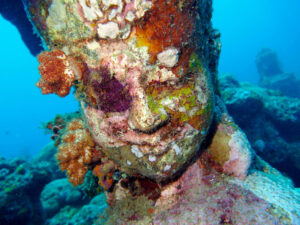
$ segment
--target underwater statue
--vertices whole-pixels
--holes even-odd
[[[24,0],[28,16],[43,41],[45,50],[38,57],[41,78],[37,84],[43,94],[54,93],[62,97],[68,95],[73,85],[75,89],[75,95],[81,105],[81,113],[68,120],[65,125],[60,121],[53,122],[58,152],[57,157],[61,170],[66,171],[70,182],[74,185],[82,185],[89,170],[97,177],[100,188],[105,191],[110,208],[107,224],[292,224],[299,219],[296,209],[300,194],[294,190],[291,183],[253,153],[246,137],[228,114],[219,94],[217,79],[217,68],[220,49],[219,33],[211,27],[212,0],[45,0]],[[289,185],[290,195],[280,189],[281,182]],[[268,183],[268,176],[278,176],[278,182]],[[273,188],[277,193],[269,193],[269,188]],[[269,185],[267,189],[261,184],[265,182]],[[295,200],[286,200],[291,195]]]

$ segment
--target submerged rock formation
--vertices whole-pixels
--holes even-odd
[[[220,97],[219,88],[217,81],[217,66],[220,49],[219,34],[211,25],[212,2],[208,0],[169,0],[116,0],[112,1],[90,0],[24,0],[29,17],[46,46],[47,53],[43,53],[38,57],[49,56],[51,62],[40,60],[41,81],[36,85],[42,89],[43,94],[55,93],[61,96],[65,96],[73,84],[75,88],[75,94],[81,106],[81,113],[74,119],[51,124],[59,152],[57,156],[61,169],[67,172],[68,178],[75,186],[84,182],[84,176],[92,172],[98,180],[99,187],[105,191],[109,208],[103,218],[109,224],[168,224],[172,222],[196,224],[295,224],[299,222],[299,193],[288,180],[254,154],[245,135],[228,114],[225,106]],[[92,190],[96,188],[92,185],[87,185]],[[59,126],[59,133],[54,127]],[[275,175],[277,180],[272,179]]]
[[[289,97],[300,98],[300,80],[297,80],[293,73],[288,73],[284,72],[281,65],[276,52],[272,51],[271,49],[265,48],[258,53],[256,57],[256,64],[257,70],[260,76],[259,85],[266,88],[280,91],[284,95]]]
[[[300,155],[300,100],[296,98],[291,98],[284,96],[276,91],[259,87],[249,83],[239,83],[232,75],[223,75],[219,78],[221,93],[229,112],[233,117],[235,121],[245,132],[252,146],[261,157],[276,168],[290,176],[298,187],[300,186],[300,181],[299,177],[300,169],[299,165]]]
[[[40,200],[40,194],[47,183],[54,179],[56,179],[64,175],[60,173],[55,173],[52,169],[52,165],[47,161],[41,161],[33,163],[25,161],[21,159],[12,159],[8,160],[0,157],[0,223],[3,224],[11,225],[15,224],[26,225],[42,224],[44,220],[44,212]]]

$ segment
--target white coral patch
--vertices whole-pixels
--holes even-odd
[[[179,57],[179,50],[175,48],[170,48],[168,49],[163,51],[157,55],[158,62],[159,64],[164,66],[171,67],[175,66],[178,61]]]
[[[134,3],[134,7],[135,7],[137,11],[136,12],[137,17],[140,18],[144,16],[145,12],[149,10],[152,6],[152,2],[151,1],[143,0],[135,0]]]
[[[93,50],[99,50],[100,46],[98,42],[96,41],[91,41],[93,42],[88,42],[86,46],[87,46],[88,49]]]
[[[100,38],[107,38],[114,39],[118,36],[120,31],[117,23],[113,22],[108,22],[104,24],[98,24],[98,28],[97,31]]]
[[[112,9],[109,14],[108,19],[111,20],[116,17],[117,13],[117,9]]]
[[[142,158],[143,156],[143,154],[136,145],[132,145],[131,148],[131,152],[138,158]]]
[[[131,30],[131,25],[130,24],[126,24],[126,25],[120,32],[120,37],[121,39],[125,39],[129,37]]]
[[[127,165],[131,166],[129,165],[133,164],[128,160],[127,161]]]
[[[171,166],[170,165],[166,165],[164,168],[164,172],[165,172],[171,169]]]
[[[156,156],[150,155],[149,156],[149,161],[152,162],[156,161]]]
[[[157,67],[153,67],[149,72],[149,74],[147,82],[158,81],[162,83],[162,82],[166,82],[166,81],[170,82],[178,80],[178,78],[172,71],[165,68],[161,68],[161,69]]]
[[[51,5],[48,10],[48,16],[46,20],[46,23],[48,27],[52,29],[57,31],[61,31],[65,29],[66,28],[66,24],[65,22],[67,18],[66,15],[66,7],[65,3],[59,0],[53,0]]]
[[[73,71],[69,68],[65,68],[64,72],[65,76],[69,79],[74,79],[74,75],[75,76]]]
[[[186,108],[184,107],[179,107],[178,110],[180,112],[184,112],[185,113],[186,112]]]
[[[123,9],[123,4],[125,4],[121,1],[123,0],[102,0],[103,6],[104,4],[103,10],[106,10],[112,6],[118,6],[117,11],[119,13],[121,13]]]
[[[161,74],[160,75],[160,82],[170,81],[172,80],[176,80],[177,78],[175,74],[171,71],[165,68],[161,68],[163,69],[160,69]]]
[[[131,11],[129,11],[126,16],[127,17],[125,17],[127,21],[132,22],[134,21],[135,17],[134,13]]]
[[[169,108],[170,109],[175,110],[176,105],[175,104],[173,100],[172,100],[168,97],[163,99],[162,99],[160,103],[165,107]]]
[[[89,21],[95,20],[103,17],[103,13],[102,12],[99,8],[97,0],[89,0],[89,7],[86,3],[86,0],[79,0],[79,4],[81,5],[84,15],[85,18]]]

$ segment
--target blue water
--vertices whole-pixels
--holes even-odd
[[[300,18],[300,1],[294,0],[214,0],[214,8],[213,21],[214,27],[221,31],[222,49],[219,68],[220,72],[229,72],[235,75],[239,80],[243,81],[258,82],[258,76],[254,62],[257,52],[263,47],[271,48],[277,52],[282,64],[284,71],[289,72],[294,72],[299,79],[300,75],[300,28],[299,24]]]
[[[1,85],[0,92],[0,103],[1,107],[0,118],[0,132],[1,140],[0,142],[1,156],[10,157],[20,156],[24,158],[27,158],[38,153],[43,146],[50,141],[49,135],[44,135],[44,130],[40,129],[41,123],[51,119],[58,113],[70,112],[77,110],[77,103],[72,95],[65,98],[61,98],[54,95],[41,95],[40,90],[35,85],[40,76],[38,72],[38,63],[35,57],[32,56],[27,48],[22,41],[17,29],[7,21],[0,15],[0,26],[2,31],[0,37],[1,49],[1,70],[0,81]]]
[[[240,81],[248,81],[256,83],[258,79],[254,61],[257,53],[262,47],[267,47],[276,51],[283,64],[284,71],[293,72],[300,77],[300,31],[299,20],[300,4],[299,0],[214,0],[213,25],[222,32],[222,50],[219,69],[221,73],[226,72],[234,74]],[[61,98],[54,95],[42,95],[35,84],[39,79],[37,60],[31,55],[21,39],[19,34],[14,26],[0,16],[1,70],[0,80],[1,84],[0,93],[0,103],[1,107],[0,118],[0,142],[1,156],[10,157],[20,156],[27,158],[38,153],[43,146],[50,141],[49,135],[45,135],[40,127],[41,123],[51,119],[58,113],[71,112],[77,110],[77,104],[72,95],[65,98]]]

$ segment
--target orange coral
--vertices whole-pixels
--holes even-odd
[[[79,119],[74,119],[69,122],[66,129],[66,133],[62,137],[62,141],[58,148],[58,153],[56,157],[59,162],[60,169],[63,171],[66,170],[70,182],[75,186],[83,183],[85,175],[88,169],[88,165],[92,162],[93,152],[95,149],[95,144],[88,130],[84,128],[83,120]]]
[[[191,43],[193,39],[194,29],[196,25],[195,16],[194,1],[185,1],[171,0],[167,1],[157,0],[153,0],[153,6],[149,12],[147,12],[143,19],[138,22],[136,28],[137,44],[140,48],[140,46],[147,46],[150,54],[151,55],[150,62],[153,63],[155,62],[157,54],[168,47],[172,46],[181,49],[185,51],[191,49]]]
[[[43,52],[38,56],[38,60],[40,64],[38,67],[41,75],[41,79],[39,81],[36,85],[41,89],[43,94],[55,93],[60,96],[63,97],[69,94],[72,85],[75,80],[80,80],[82,77],[83,65],[77,61],[72,57],[66,55],[63,51],[56,49],[52,51],[47,51]]]
[[[103,189],[107,191],[113,184],[113,176],[115,168],[115,166],[113,162],[109,160],[106,160],[108,161],[102,163],[95,166],[93,170],[93,174],[99,178],[98,183]]]

